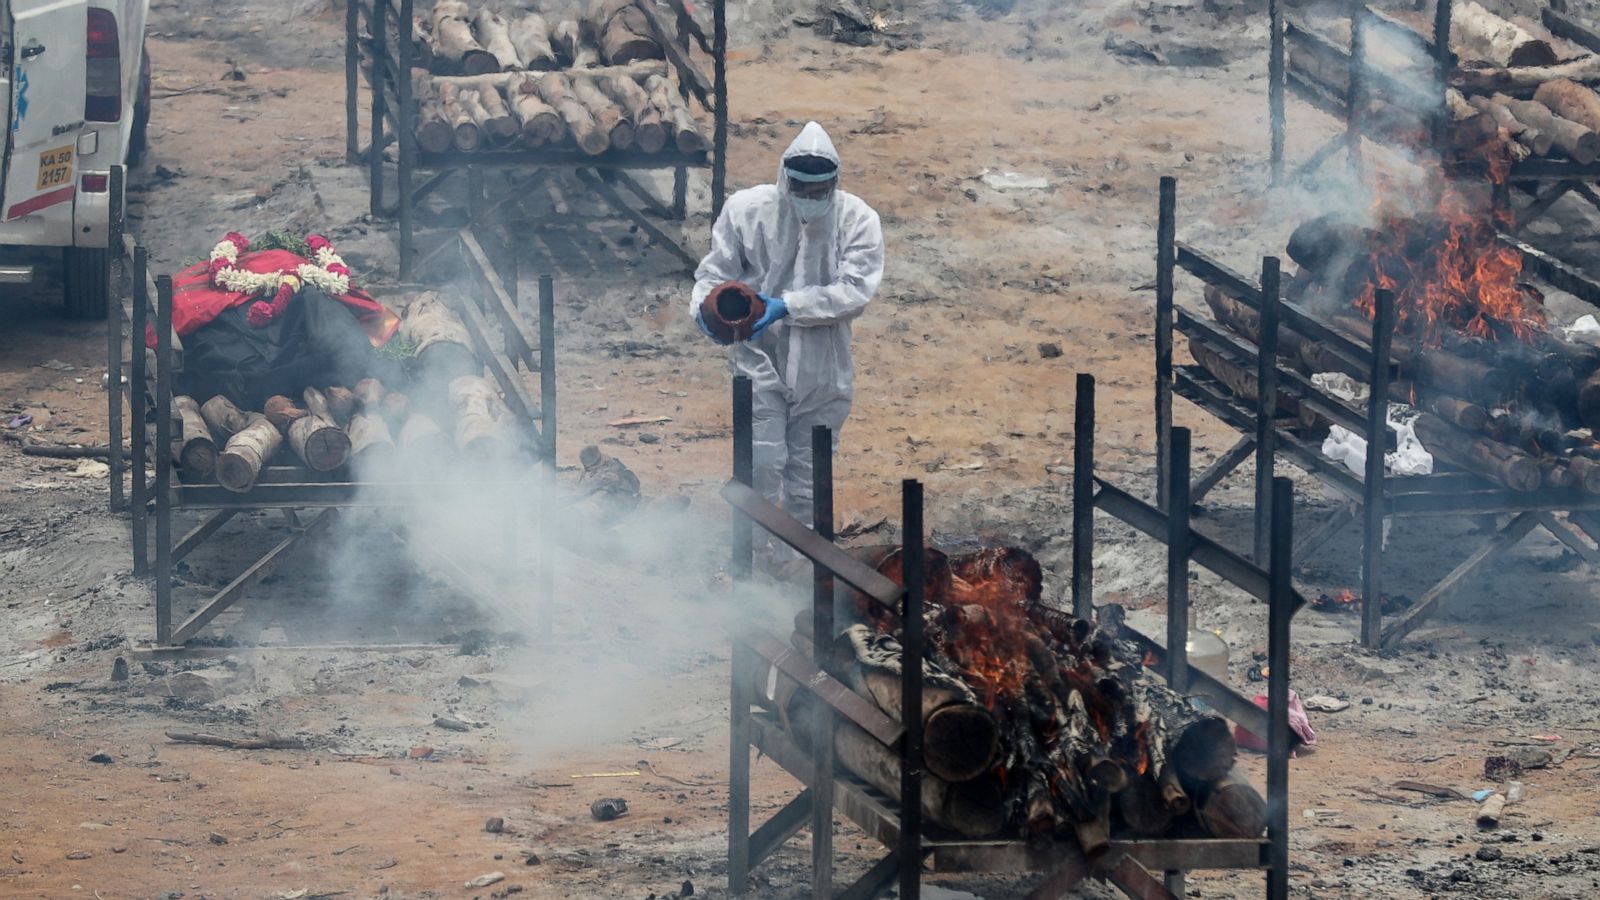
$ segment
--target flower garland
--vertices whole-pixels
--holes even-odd
[[[352,273],[325,236],[314,234],[306,236],[306,245],[315,261],[300,264],[294,272],[250,272],[238,266],[239,257],[248,251],[250,240],[238,232],[229,232],[213,248],[209,255],[208,270],[211,282],[219,288],[252,296],[273,293],[272,301],[253,303],[247,312],[247,321],[253,327],[263,327],[284,310],[303,284],[311,284],[331,295],[342,295],[350,291]]]

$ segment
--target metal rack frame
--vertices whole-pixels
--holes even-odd
[[[1343,47],[1299,21],[1282,16],[1279,0],[1271,0],[1269,107],[1272,170],[1275,183],[1283,177],[1286,118],[1283,94],[1286,86],[1305,102],[1346,123],[1346,133],[1333,137],[1296,170],[1296,178],[1310,175],[1343,149],[1353,170],[1360,171],[1362,138],[1402,147],[1414,146],[1417,132],[1429,134],[1435,146],[1442,146],[1442,135],[1450,120],[1442,90],[1457,61],[1439,36],[1450,33],[1451,3],[1436,2],[1432,34],[1424,34],[1365,3],[1350,3],[1351,46]],[[1495,194],[1497,215],[1505,217],[1512,234],[1520,233],[1569,193],[1600,209],[1600,162],[1584,164],[1569,160],[1540,158],[1511,163]],[[1434,85],[1419,85],[1380,68],[1366,55],[1369,30],[1399,39],[1431,62]],[[1370,109],[1375,97],[1407,98],[1406,107],[1429,110],[1426,120],[1409,129],[1374,119]],[[1351,73],[1344,93],[1295,65],[1289,48],[1337,62]],[[1545,8],[1544,24],[1554,33],[1600,53],[1600,33],[1563,14]],[[1530,194],[1529,202],[1517,209],[1509,191],[1513,185]]]
[[[414,0],[351,0],[346,9],[346,161],[365,163],[369,170],[371,215],[398,218],[400,280],[409,281],[414,267],[416,205],[456,173],[511,168],[537,172],[570,171],[600,200],[653,238],[692,270],[699,260],[653,221],[648,212],[679,222],[687,216],[687,174],[690,167],[711,169],[712,216],[718,214],[725,198],[728,116],[726,0],[711,0],[714,33],[708,38],[681,0],[666,0],[675,13],[677,42],[673,42],[652,0],[634,0],[658,38],[685,97],[692,98],[713,117],[712,148],[701,153],[610,151],[591,157],[569,147],[463,153],[452,151],[436,154],[422,151],[415,139],[417,108],[411,85]],[[670,205],[654,197],[628,170],[673,170],[674,186]],[[359,83],[363,76],[370,91],[370,142],[364,150],[359,145]],[[385,150],[397,144],[395,165],[398,199],[393,206],[385,205]],[[691,55],[695,46],[711,60],[712,76],[706,76]],[[618,188],[639,197],[644,210],[631,206]],[[389,47],[391,33],[401,36],[394,48]],[[417,184],[417,172],[433,173]]]
[[[1171,900],[1183,894],[1184,872],[1201,869],[1263,869],[1268,900],[1288,897],[1288,759],[1296,738],[1288,726],[1289,623],[1301,604],[1290,583],[1292,488],[1286,478],[1275,482],[1272,498],[1281,528],[1274,533],[1270,572],[1239,559],[1188,528],[1187,516],[1166,517],[1093,475],[1094,380],[1078,375],[1075,460],[1073,605],[1076,616],[1090,616],[1094,508],[1149,526],[1151,516],[1163,529],[1169,552],[1168,592],[1179,637],[1164,647],[1124,625],[1124,635],[1142,645],[1174,689],[1202,697],[1230,719],[1269,739],[1268,836],[1254,839],[1115,840],[1105,858],[1091,863],[1071,839],[1042,844],[1011,838],[959,839],[923,823],[919,804],[894,801],[835,765],[831,737],[836,715],[854,723],[895,752],[901,764],[900,797],[921,796],[921,718],[898,723],[826,671],[820,639],[813,659],[765,632],[751,630],[734,636],[730,720],[729,891],[744,894],[750,872],[808,824],[812,834],[812,897],[876,898],[897,886],[901,900],[917,900],[924,872],[975,872],[1046,876],[1029,896],[1041,900],[1064,897],[1089,876],[1108,880],[1130,897]],[[734,477],[721,491],[734,510],[730,571],[738,578],[749,577],[755,524],[813,562],[813,633],[832,634],[835,579],[902,615],[904,653],[920,658],[925,638],[921,628],[926,558],[922,484],[912,479],[902,483],[904,588],[849,555],[833,542],[832,434],[820,425],[813,432],[815,520],[809,529],[752,489],[750,381],[734,379]],[[1185,652],[1187,577],[1190,560],[1208,565],[1270,603],[1268,710],[1262,710],[1239,693],[1189,664]],[[769,714],[753,711],[756,681],[764,667],[821,700],[810,754]],[[833,884],[832,814],[837,810],[890,850],[866,874],[836,895]],[[757,829],[750,832],[750,749],[770,757],[806,788]],[[908,709],[921,707],[923,667],[902,665],[902,702]],[[1187,441],[1176,467],[1187,490]]]
[[[216,484],[182,484],[175,479],[172,456],[157,449],[170,446],[173,432],[173,377],[183,364],[172,328],[172,278],[168,275],[147,279],[144,248],[133,244],[133,286],[124,304],[134,337],[127,397],[131,413],[132,496],[130,501],[134,574],[155,578],[155,650],[178,649],[277,568],[299,543],[331,526],[342,508],[406,505],[405,496],[425,484],[357,481],[346,470],[318,474],[299,464],[264,466],[257,484],[247,493],[233,493]],[[539,333],[531,335],[515,300],[516,278],[503,282],[470,229],[461,229],[454,236],[465,264],[480,285],[478,303],[452,295],[452,304],[472,340],[474,353],[500,387],[510,411],[541,453],[541,464],[529,479],[506,486],[535,491],[541,506],[540,528],[547,530],[558,500],[554,495],[556,463],[556,356],[554,348],[554,283],[549,275],[539,278]],[[292,533],[253,561],[227,585],[202,601],[197,611],[175,627],[172,614],[173,567],[240,513],[268,509],[280,509]],[[548,541],[539,540],[542,609],[536,627],[548,637],[555,588]],[[180,509],[204,510],[208,515],[174,544],[172,538],[173,514]],[[112,391],[111,459],[121,460],[120,397]],[[116,342],[108,384],[121,382],[121,327],[114,319],[111,333]],[[157,341],[152,372],[146,374],[145,331],[153,313]],[[520,368],[540,375],[540,394],[536,400],[522,382]],[[493,345],[485,312],[499,321],[504,347]],[[153,571],[150,562],[148,528],[152,518],[155,525]],[[459,568],[451,574],[470,586],[475,577]],[[141,478],[147,462],[155,468],[154,479]],[[301,521],[299,510],[319,510],[309,521]],[[437,488],[448,491],[453,484],[441,478]],[[141,426],[153,415],[153,426]]]
[[[1393,295],[1380,289],[1370,338],[1359,339],[1329,327],[1299,305],[1279,297],[1276,258],[1266,257],[1258,284],[1195,248],[1175,241],[1176,179],[1162,178],[1158,224],[1156,328],[1156,427],[1160,484],[1168,484],[1173,441],[1172,398],[1175,392],[1243,435],[1198,478],[1190,504],[1196,503],[1255,453],[1255,485],[1259,499],[1280,457],[1313,475],[1345,498],[1344,506],[1306,535],[1293,554],[1303,560],[1358,518],[1363,528],[1362,597],[1381,598],[1383,525],[1386,518],[1511,514],[1459,564],[1430,587],[1405,614],[1384,626],[1380,601],[1363,603],[1361,641],[1370,648],[1398,644],[1475,570],[1511,549],[1537,527],[1542,527],[1590,564],[1600,564],[1600,553],[1583,538],[1600,542],[1600,498],[1572,490],[1512,491],[1470,473],[1440,470],[1429,476],[1385,476],[1383,453],[1394,441],[1385,419],[1395,365],[1390,353],[1394,318]],[[1326,347],[1349,374],[1368,386],[1370,401],[1356,406],[1323,391],[1296,371],[1282,366],[1275,351],[1279,323]],[[1179,268],[1259,313],[1261,345],[1257,346],[1233,336],[1223,328],[1175,306],[1174,277]],[[1318,443],[1306,440],[1276,414],[1276,397],[1286,395],[1367,440],[1364,470],[1360,476],[1322,455]],[[1173,365],[1173,332],[1179,332],[1254,373],[1260,388],[1255,405],[1242,401],[1199,365]],[[1254,524],[1255,556],[1274,530],[1271,509],[1263,509],[1258,498]],[[1589,282],[1584,291],[1600,298],[1600,284]],[[1566,277],[1583,278],[1568,269]]]

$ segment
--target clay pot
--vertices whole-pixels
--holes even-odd
[[[756,324],[765,313],[765,304],[758,292],[742,283],[731,281],[717,285],[701,303],[701,316],[708,329],[720,340],[730,342],[749,338]]]

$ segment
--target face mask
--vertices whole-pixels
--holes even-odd
[[[791,201],[798,216],[804,221],[812,221],[820,218],[827,213],[831,206],[832,195],[824,198],[816,199],[811,199],[796,197],[792,197]]]

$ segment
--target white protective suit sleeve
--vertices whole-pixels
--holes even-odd
[[[841,257],[834,279],[830,284],[808,286],[783,292],[782,296],[788,308],[788,320],[793,325],[801,327],[831,324],[856,318],[863,312],[879,286],[884,270],[884,245],[879,216],[862,203],[860,214],[848,218],[841,216],[835,227],[849,232],[836,235]]]

